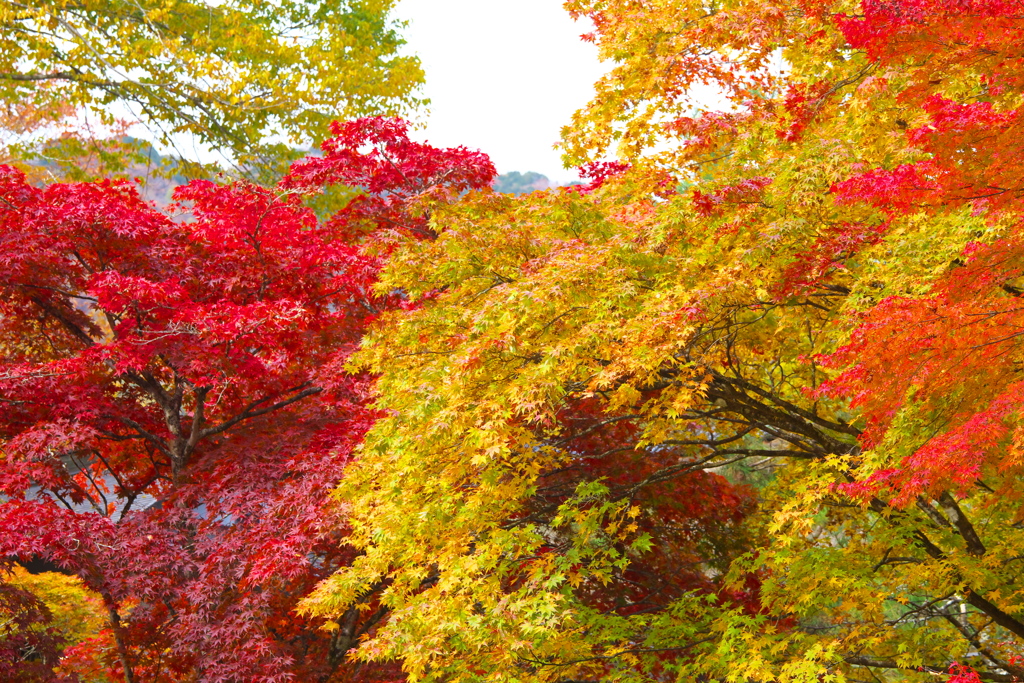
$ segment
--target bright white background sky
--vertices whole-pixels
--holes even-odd
[[[588,102],[593,84],[604,72],[593,45],[580,41],[579,35],[591,29],[589,23],[574,23],[557,0],[400,0],[394,16],[410,23],[404,32],[407,51],[420,57],[426,73],[425,95],[432,100],[425,127],[413,136],[443,147],[462,145],[489,153],[500,173],[536,171],[557,182],[576,179],[575,171],[563,169],[558,152],[552,149],[562,126],[568,124],[572,113]]]

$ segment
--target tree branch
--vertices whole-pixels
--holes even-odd
[[[222,432],[243,421],[267,414],[292,404],[307,397],[321,393],[323,389],[319,387],[309,387],[290,398],[260,409],[254,409],[259,405],[271,400],[271,396],[249,404],[243,412],[217,426],[202,430],[200,438],[205,438]]]

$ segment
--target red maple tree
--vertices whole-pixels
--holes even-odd
[[[372,288],[393,233],[431,234],[419,198],[441,201],[490,184],[495,170],[485,155],[460,148],[438,149],[410,141],[400,120],[373,118],[335,125],[321,157],[298,163],[278,187],[196,181],[178,190],[169,214],[142,201],[131,183],[119,181],[34,187],[16,170],[0,166],[0,432],[5,451],[0,467],[0,558],[76,575],[103,598],[118,655],[107,663],[109,676],[127,681],[335,680],[341,676],[396,677],[390,669],[344,669],[346,652],[385,616],[367,595],[365,610],[352,609],[333,624],[296,618],[292,608],[317,582],[351,560],[342,512],[328,497],[373,418],[368,377],[346,374],[345,363],[370,320],[388,307],[404,304],[400,294],[379,295]],[[323,222],[303,202],[330,183],[359,189],[357,198]]]

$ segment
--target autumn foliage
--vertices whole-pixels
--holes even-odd
[[[304,601],[309,614],[332,615],[384,577],[395,583],[385,598],[396,615],[358,651],[367,661],[401,657],[412,678],[434,680],[905,680],[941,675],[956,680],[1013,680],[1021,670],[1019,419],[1020,188],[1021,3],[1017,2],[634,2],[578,0],[566,7],[595,24],[590,39],[612,65],[563,137],[568,159],[582,165],[617,154],[617,168],[588,190],[509,197],[475,196],[433,214],[437,240],[403,243],[382,272],[385,289],[406,291],[420,306],[384,315],[354,359],[375,375],[384,414],[367,433],[362,457],[349,468],[338,493],[351,503],[352,542],[366,553]],[[709,109],[700,98],[710,89],[722,105]]]
[[[120,123],[138,124],[133,131],[174,150],[174,170],[195,178],[203,174],[194,143],[199,143],[244,177],[276,179],[300,153],[292,148],[322,142],[333,119],[375,115],[397,115],[421,103],[416,92],[424,77],[417,58],[398,54],[403,41],[393,16],[394,0],[335,0],[265,3],[234,0],[212,3],[183,0],[88,0],[70,5],[62,1],[33,0],[0,5],[0,101],[7,103],[5,114],[17,111],[37,140],[46,138],[47,129],[63,128],[68,135],[40,150],[16,143],[21,151],[77,179],[105,169],[142,175],[156,170],[148,158],[115,131]]]
[[[381,310],[403,304],[400,297],[372,293],[380,261],[374,253],[400,234],[422,235],[424,218],[413,203],[425,196],[440,202],[490,182],[494,171],[484,156],[459,149],[440,150],[407,141],[403,124],[387,119],[367,119],[336,126],[323,156],[300,165],[276,188],[196,181],[178,190],[170,215],[142,202],[131,184],[118,181],[33,187],[17,171],[5,169],[0,194],[4,372],[2,378],[4,438],[0,546],[3,557],[80,577],[103,601],[118,649],[106,660],[113,676],[133,680],[177,680],[201,671],[205,680],[327,680],[342,663],[346,651],[384,616],[367,597],[368,612],[353,612],[327,629],[294,617],[295,602],[319,580],[352,560],[344,519],[326,497],[376,413],[368,404],[367,377],[345,373],[344,365],[366,326]],[[319,221],[302,199],[336,181],[364,188],[364,193],[328,221]]]
[[[241,182],[192,182],[166,214],[143,202],[128,181],[39,185],[8,168],[0,177],[0,438],[0,554],[14,573],[0,589],[0,674],[14,678],[147,681],[352,680],[566,683],[665,681],[1012,681],[1024,678],[1022,363],[1024,6],[1016,0],[696,1],[570,0],[566,9],[595,26],[588,36],[611,68],[562,135],[567,160],[581,166],[583,186],[510,197],[488,189],[495,171],[484,154],[411,142],[398,119],[364,119],[332,126],[333,137],[272,189]],[[101,625],[92,638],[70,628],[51,596],[62,591]],[[78,577],[70,584],[34,583],[15,565]]]

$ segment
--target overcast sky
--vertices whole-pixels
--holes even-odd
[[[551,146],[559,139],[560,128],[568,123],[573,112],[589,101],[592,85],[604,73],[593,46],[578,39],[590,26],[573,22],[557,0],[400,0],[395,17],[409,21],[405,34],[408,52],[420,56],[426,73],[425,95],[432,100],[425,128],[414,135],[438,146],[462,145],[488,152],[500,173],[537,171],[558,182],[577,178],[573,170],[563,170],[559,155]]]

